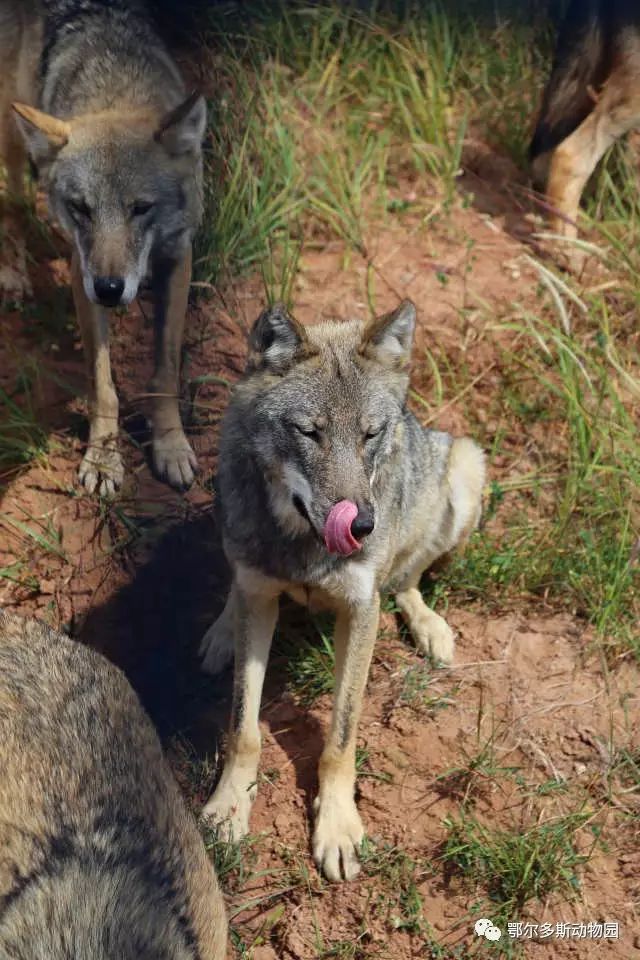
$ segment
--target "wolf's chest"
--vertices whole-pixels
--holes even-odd
[[[335,609],[336,604],[336,600],[323,589],[316,587],[308,587],[304,585],[296,584],[289,584],[285,591],[293,600],[301,605],[309,608],[312,612],[316,612]]]
[[[325,574],[321,580],[306,584],[296,583],[287,583],[284,591],[297,602],[307,606],[312,610],[335,610],[342,607],[371,602],[377,586],[376,565],[374,558],[368,560],[347,562]]]

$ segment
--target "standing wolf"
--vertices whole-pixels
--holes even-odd
[[[225,960],[227,927],[222,896],[193,818],[188,813],[166,763],[156,733],[124,676],[100,655],[53,632],[43,624],[0,613],[0,958],[27,960]]]
[[[422,428],[406,407],[409,362],[415,319],[415,307],[406,300],[393,312],[364,325],[357,322],[325,323],[305,329],[279,305],[263,312],[251,332],[248,368],[229,405],[221,434],[218,481],[225,549],[233,570],[233,582],[225,609],[203,639],[204,668],[215,673],[235,651],[234,698],[226,764],[219,784],[203,813],[217,821],[229,821],[234,837],[247,832],[260,752],[258,717],[263,682],[281,592],[311,606],[328,607],[335,611],[336,690],[331,729],[320,762],[313,853],[329,879],[353,878],[358,871],[357,849],[364,832],[354,800],[356,729],[379,620],[380,591],[392,591],[420,650],[447,663],[453,656],[453,634],[444,620],[425,605],[419,590],[420,576],[435,560],[461,544],[478,523],[485,472],[483,453],[473,442]]]
[[[606,150],[621,136],[640,124],[640,4],[635,0],[572,0],[561,28],[552,72],[545,92],[540,116],[530,149],[533,176],[536,187],[546,191],[553,213],[552,227],[555,232],[568,238],[576,237],[580,198],[588,179]]]
[[[187,96],[179,72],[151,25],[145,3],[133,0],[0,0],[0,55],[3,59],[0,86],[0,153],[7,167],[8,192],[19,197],[23,176],[24,144],[41,177],[51,210],[72,241],[72,289],[89,370],[90,440],[80,470],[80,480],[88,490],[110,495],[123,482],[123,464],[117,448],[118,402],[110,371],[107,308],[130,304],[149,270],[155,297],[155,371],[151,385],[153,461],[158,474],[176,487],[190,485],[196,461],[181,424],[178,403],[181,342],[191,274],[191,241],[203,209],[201,144],[207,115],[202,97]],[[25,268],[24,240],[6,219],[4,233],[13,233],[2,254],[12,258],[0,275],[14,296],[24,292]]]

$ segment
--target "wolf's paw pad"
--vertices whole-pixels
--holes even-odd
[[[22,304],[23,301],[32,297],[33,293],[32,287],[26,269],[17,266],[5,265],[0,268],[0,300],[5,304]]]
[[[236,843],[249,833],[249,819],[253,796],[255,796],[255,787],[248,789],[238,789],[232,783],[218,787],[203,809],[200,818],[209,825],[217,828],[220,838]]]
[[[428,617],[423,618],[416,624],[412,624],[412,631],[416,644],[423,653],[444,664],[449,664],[453,661],[455,646],[454,636],[453,632],[445,620],[438,615],[433,613]]]
[[[350,800],[325,799],[322,803],[317,798],[315,802],[316,812],[316,822],[313,838],[313,856],[318,867],[330,881],[353,880],[361,870],[357,852],[364,837],[364,829],[354,801]]]
[[[155,470],[159,478],[166,481],[174,488],[180,490],[186,489],[192,484],[197,466],[197,460],[195,454],[182,430],[175,428],[170,430],[155,432],[153,438],[153,461]]]
[[[121,456],[112,444],[102,444],[96,443],[89,446],[81,463],[78,474],[80,482],[90,494],[97,490],[101,497],[112,497],[122,484],[124,476],[124,468]]]
[[[212,675],[216,675],[226,668],[232,661],[234,657],[234,638],[231,624],[227,624],[220,616],[207,631],[202,639],[199,651],[202,658],[201,665],[203,671]]]

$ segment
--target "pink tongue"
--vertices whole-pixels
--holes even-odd
[[[351,525],[358,513],[358,508],[352,501],[344,500],[334,505],[326,519],[323,533],[326,546],[329,552],[341,554],[347,556],[363,546],[354,538],[351,532]]]

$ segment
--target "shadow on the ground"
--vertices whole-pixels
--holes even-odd
[[[213,509],[200,509],[194,518],[173,525],[157,540],[150,557],[135,570],[131,581],[98,607],[92,608],[79,628],[76,638],[101,651],[127,674],[164,741],[176,736],[189,742],[196,760],[214,757],[227,724],[231,700],[232,668],[211,679],[200,671],[198,649],[202,635],[224,606],[230,578]],[[276,646],[267,672],[262,715],[295,768],[298,786],[306,792],[310,803],[322,738],[319,722],[287,693],[287,668]],[[279,629],[286,634],[288,644],[305,628],[300,622],[305,613],[291,603],[283,603]]]

